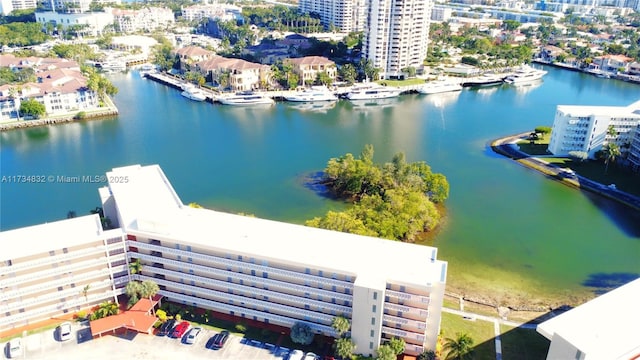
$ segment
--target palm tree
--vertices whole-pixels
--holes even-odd
[[[346,317],[340,316],[336,316],[332,321],[331,327],[338,333],[338,335],[341,337],[348,331],[351,326],[350,322],[349,321]]]
[[[131,273],[132,274],[136,274],[141,273],[143,267],[139,259],[134,259],[129,265],[129,269]]]
[[[452,359],[459,360],[470,359],[473,351],[474,340],[466,333],[457,333],[455,339],[447,338],[443,347],[443,350],[447,351],[446,360]]]
[[[620,156],[621,152],[617,144],[613,143],[607,143],[603,148],[602,156],[604,157],[605,161],[605,173],[607,173],[610,162],[611,162],[615,161],[616,157]]]
[[[88,301],[88,292],[90,288],[90,284],[87,284],[82,290],[81,292],[85,299],[85,301]]]
[[[352,355],[355,350],[356,346],[350,338],[338,338],[334,343],[335,353],[338,357],[349,359]]]

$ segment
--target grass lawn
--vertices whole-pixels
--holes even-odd
[[[541,139],[536,140],[532,143],[528,140],[523,140],[518,142],[517,144],[522,152],[524,152],[530,155],[549,155],[547,149],[549,144],[550,136],[549,134]]]
[[[547,339],[532,329],[515,328],[505,325],[501,325],[501,329],[502,351],[504,359],[537,360],[543,360],[546,358],[550,343]]]
[[[495,354],[494,327],[493,323],[480,320],[472,321],[464,320],[461,316],[443,312],[442,314],[441,329],[443,338],[455,338],[457,333],[466,333],[473,339],[475,344],[474,351],[474,359],[479,360],[495,360],[496,356]]]
[[[385,80],[377,81],[377,83],[384,83],[388,85],[389,86],[404,86],[415,85],[424,84],[426,80],[422,79],[414,78],[416,79],[400,80]]]

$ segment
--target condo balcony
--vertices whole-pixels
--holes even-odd
[[[47,267],[55,263],[61,263],[80,258],[118,249],[123,247],[122,241],[121,243],[113,243],[106,246],[102,245],[92,247],[73,251],[53,256],[42,257],[37,259],[11,265],[7,267],[0,267],[0,275],[3,275],[11,273],[15,273],[40,267]]]
[[[307,306],[318,309],[323,313],[342,314],[347,317],[351,316],[351,307],[339,305],[326,301],[321,301],[259,288],[201,276],[163,269],[153,268],[148,270],[163,277],[159,278],[164,280],[173,279],[182,279],[191,281],[197,284],[203,285],[212,290],[216,290],[228,294],[230,289],[232,294],[244,293],[250,293],[248,297],[257,299],[262,298],[269,299],[270,302],[275,302],[281,304],[295,304],[294,306],[303,309]],[[248,276],[244,276],[239,279],[243,279],[248,283],[255,282],[257,278]]]
[[[399,337],[405,340],[405,342],[413,344],[423,344],[426,338],[424,334],[417,333],[393,328],[382,325],[382,333],[388,335],[391,337]]]
[[[162,285],[169,289],[175,289],[199,299],[205,299],[214,301],[221,303],[237,306],[241,309],[251,310],[266,309],[266,312],[301,320],[314,322],[320,324],[330,325],[333,320],[334,316],[324,314],[312,311],[251,298],[240,296],[196,286],[138,275],[134,275],[135,280],[154,280],[158,285]]]
[[[133,242],[130,246],[135,246],[139,249],[143,249],[151,251],[155,251],[191,259],[214,265],[215,267],[222,268],[232,267],[240,269],[240,271],[249,273],[253,271],[257,273],[268,273],[273,275],[279,277],[295,280],[299,283],[312,283],[323,284],[322,288],[330,289],[334,287],[345,288],[350,294],[354,288],[351,282],[318,276],[272,267],[266,266],[204,254],[188,251],[153,245],[141,242]]]
[[[425,321],[420,321],[389,315],[383,315],[383,326],[385,326],[403,330],[421,333],[425,331],[426,327]]]
[[[261,311],[254,310],[241,307],[211,300],[194,297],[169,291],[161,290],[159,294],[170,299],[214,310],[214,311],[225,312],[237,316],[247,318],[266,319],[266,322],[276,324],[283,326],[290,327],[300,320],[297,318],[284,316],[272,313],[268,313]],[[330,326],[313,323],[307,323],[316,332],[331,336],[337,336],[334,329]]]

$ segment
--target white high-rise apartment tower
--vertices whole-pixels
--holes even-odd
[[[316,13],[320,16],[321,22],[324,26],[329,27],[333,25],[338,31],[346,33],[364,31],[365,27],[366,6],[367,0],[300,0],[298,4],[300,13]]]
[[[406,68],[411,67],[418,69],[422,67],[427,52],[430,18],[432,4],[431,0],[368,0],[367,17],[367,26],[365,30],[363,48],[363,57],[371,61],[374,68],[380,69],[380,77],[387,79],[401,77]]]

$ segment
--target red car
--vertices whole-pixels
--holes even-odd
[[[189,328],[190,326],[189,322],[185,321],[184,321],[180,323],[174,328],[172,335],[173,338],[181,338],[186,332]]]

